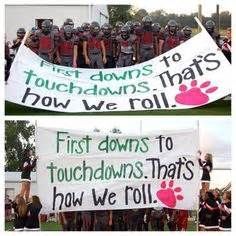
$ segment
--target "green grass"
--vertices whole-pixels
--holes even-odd
[[[7,102],[5,102],[5,114],[8,115],[131,115],[185,115],[231,115],[231,101],[218,100],[218,101],[212,103],[207,105],[196,108],[191,109],[171,110],[164,110],[142,111],[138,111],[116,112],[99,112],[77,113],[65,113],[49,111],[38,109],[22,106],[13,103]]]
[[[60,231],[62,230],[61,225],[54,222],[49,222],[45,223],[42,223],[41,226],[41,231]],[[5,222],[5,231],[13,231],[13,222]]]
[[[42,227],[41,231],[60,231],[62,230],[61,226],[57,223],[52,222],[48,222],[46,223],[42,223],[41,225],[41,229]],[[196,223],[195,223],[191,221],[188,223],[188,227],[187,231],[196,231]],[[13,229],[13,223],[11,222],[5,222],[5,231],[12,231]],[[168,229],[166,225],[165,226],[165,231],[168,231]]]

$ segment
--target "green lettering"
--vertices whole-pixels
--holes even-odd
[[[25,74],[27,74],[26,82],[24,82],[28,85],[32,77],[37,76],[37,73],[36,75],[32,69],[29,70],[31,71],[24,71]]]
[[[139,179],[143,177],[143,173],[142,166],[143,168],[143,163],[139,161],[138,160],[135,164],[136,170],[137,168],[138,173],[136,173],[135,170],[133,175],[135,179],[136,178]]]
[[[150,91],[150,89],[148,85],[148,82],[144,81],[146,82],[142,82],[138,83],[138,87],[142,89],[137,89],[137,92],[141,93],[145,93]]]
[[[129,78],[131,79],[135,78],[139,78],[141,74],[141,71],[138,69],[133,69],[135,70],[131,70],[127,73],[129,73]],[[132,73],[133,75],[135,73],[137,74],[133,77]]]
[[[142,153],[144,153],[148,152],[149,148],[148,144],[145,142],[149,140],[149,138],[147,137],[144,138],[141,138],[141,141],[144,146],[144,147],[143,149],[141,145],[140,150]]]
[[[146,76],[151,75],[153,71],[152,68],[152,64],[148,64],[150,65],[145,65],[143,68],[143,70],[142,75]]]

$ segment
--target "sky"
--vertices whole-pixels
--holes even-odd
[[[232,7],[232,1],[224,0],[217,0],[219,1],[211,0],[174,0],[170,1],[166,0],[166,1],[161,0],[151,1],[149,0],[148,2],[140,0],[141,1],[135,1],[134,5],[138,8],[143,8],[150,12],[160,9],[162,9],[168,13],[185,14],[193,13],[198,11],[198,4],[201,3],[202,5],[202,11],[204,16],[209,16],[216,11],[216,4],[219,3],[220,7],[220,11],[230,11]]]
[[[75,117],[71,116],[63,117],[61,116],[56,119],[50,119],[47,117],[42,117],[37,123],[38,126],[51,127],[61,128],[65,126],[66,121],[66,128],[70,129],[86,131],[92,131],[95,127],[105,132],[109,132],[114,127],[118,128],[125,134],[136,134],[152,132],[156,130],[165,129],[181,129],[196,128],[199,119],[199,125],[202,132],[205,130],[209,130],[215,135],[222,139],[226,142],[229,142],[231,138],[228,134],[230,134],[231,126],[231,122],[230,118],[224,117],[202,117],[198,118],[194,117],[173,117],[166,116],[162,117],[154,116],[145,117],[139,116],[97,116],[96,118],[93,116],[85,116]],[[221,135],[226,134],[228,135]]]

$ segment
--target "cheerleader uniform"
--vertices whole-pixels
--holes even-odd
[[[202,168],[203,171],[201,181],[204,182],[209,183],[210,181],[210,170],[211,172],[213,165],[212,167],[212,162],[208,161],[202,161],[200,158],[199,160],[199,164]]]
[[[206,207],[205,209],[205,203],[203,199],[201,198],[200,197],[199,206],[199,210],[198,215],[199,213],[199,220],[198,218],[199,222],[199,226],[200,228],[204,228],[204,225],[205,219],[204,219]]]
[[[207,199],[205,202],[205,208],[203,221],[204,229],[207,230],[218,230],[219,226],[220,211],[219,210],[218,205],[214,199]]]
[[[21,182],[31,182],[31,171],[35,168],[37,160],[31,156],[32,157],[24,158],[23,160],[21,168],[22,171],[21,176]]]
[[[26,221],[25,228],[28,231],[38,231],[40,230],[39,215],[40,211],[42,207],[42,205],[41,204],[37,204],[29,203],[28,206],[28,213]]]
[[[221,208],[220,223],[219,230],[224,231],[230,231],[231,229],[231,202],[227,202],[229,203],[225,203],[221,204]]]
[[[13,223],[14,231],[23,231],[25,226],[26,220],[27,213],[25,217],[24,215],[23,217],[19,215],[17,203],[16,205],[16,202],[13,202],[12,205],[12,207],[14,211],[14,221]]]

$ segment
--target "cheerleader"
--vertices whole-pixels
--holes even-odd
[[[12,207],[14,211],[14,224],[13,222],[14,227],[14,231],[23,231],[25,226],[27,214],[27,206],[25,201],[24,198],[19,195],[18,194],[15,198],[15,199],[12,204]]]
[[[27,231],[38,231],[40,230],[39,215],[40,211],[42,207],[40,200],[38,196],[32,196],[31,200],[30,198],[30,204],[29,202],[27,209],[28,207],[28,212],[26,221],[25,228]]]
[[[30,188],[31,177],[30,176],[32,171],[35,167],[36,165],[37,159],[33,154],[32,150],[25,149],[24,158],[21,167],[22,172],[21,173],[21,185],[20,196],[25,197],[26,202],[30,201],[29,200]]]
[[[231,229],[231,192],[224,192],[223,197],[223,203],[219,206],[220,210],[220,223],[219,230],[222,231],[230,231]]]
[[[219,227],[219,221],[220,213],[218,205],[212,192],[208,191],[207,191],[205,195],[204,212],[203,222],[202,223],[206,231],[217,231]]]
[[[205,156],[204,160],[198,159],[199,163],[199,164],[202,168],[203,172],[202,171],[202,176],[201,180],[202,184],[202,188],[205,192],[209,190],[210,180],[210,172],[212,171],[213,167],[212,158],[212,154],[207,153]]]
[[[222,202],[219,189],[215,188],[213,191],[213,194],[216,201],[218,205],[222,203]]]

